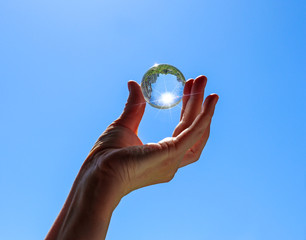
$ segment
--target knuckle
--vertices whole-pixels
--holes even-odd
[[[199,160],[201,155],[201,151],[199,151],[196,155],[195,160],[194,158],[194,162],[198,161]]]
[[[175,172],[173,173],[169,173],[166,177],[164,181],[165,183],[169,182],[174,178],[175,174]]]

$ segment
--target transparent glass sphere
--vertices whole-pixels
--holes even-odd
[[[162,109],[166,109],[171,108],[178,104],[181,100],[183,95],[183,91],[185,83],[185,79],[183,75],[176,67],[166,64],[156,64],[148,70],[143,77],[141,85],[142,92],[146,101],[152,106],[156,108]]]

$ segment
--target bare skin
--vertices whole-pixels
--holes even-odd
[[[111,124],[99,138],[81,167],[66,201],[59,215],[47,235],[46,239],[88,239],[105,239],[112,213],[122,198],[133,190],[155,184],[169,182],[174,176],[178,169],[198,160],[207,141],[209,136],[211,121],[218,98],[216,94],[208,95],[203,104],[204,91],[207,81],[206,76],[199,76],[195,80],[191,79],[186,82],[184,90],[183,103],[180,121],[174,131],[173,136],[156,143],[143,144],[137,135],[138,127],[144,113],[146,104],[139,85],[132,80],[128,84],[130,94],[124,110],[121,116]]]

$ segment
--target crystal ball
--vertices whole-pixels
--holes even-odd
[[[181,100],[183,95],[183,91],[185,83],[185,78],[181,72],[175,67],[171,65],[167,64],[156,64],[148,70],[144,75],[142,80],[141,85],[142,92],[146,101],[152,106],[156,108],[163,109],[168,109],[173,107],[177,105]]]

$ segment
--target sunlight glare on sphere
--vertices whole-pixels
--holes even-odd
[[[183,91],[185,83],[185,79],[182,73],[178,69],[173,66],[166,64],[156,64],[148,70],[143,77],[141,84],[141,88],[145,99],[150,105],[156,108],[162,109],[166,109],[171,108],[177,105],[181,100],[183,95]]]
[[[170,92],[166,92],[162,94],[161,97],[161,104],[166,105],[164,106],[170,105],[174,102],[175,98],[175,95]]]

